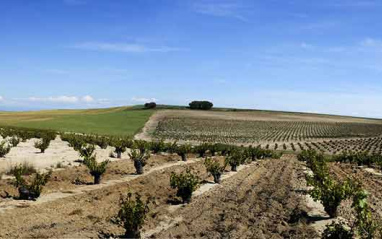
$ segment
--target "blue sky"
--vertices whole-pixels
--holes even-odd
[[[315,112],[374,117],[382,117],[382,23],[382,1],[366,0],[325,0],[317,1],[295,0],[286,1],[276,0],[56,0],[2,0],[0,7],[0,109],[87,108],[139,104],[151,100],[164,104],[186,104],[193,99],[205,99],[213,101],[217,106]]]

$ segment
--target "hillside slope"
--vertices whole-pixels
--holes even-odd
[[[93,134],[112,135],[131,136],[138,132],[144,125],[154,111],[150,110],[135,109],[128,107],[119,107],[117,108],[98,109],[76,110],[52,110],[42,111],[20,112],[0,112],[0,125],[6,125],[31,128],[44,129],[49,129],[68,132],[89,133]]]

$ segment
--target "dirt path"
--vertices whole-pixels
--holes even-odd
[[[151,135],[153,134],[156,129],[159,122],[162,118],[164,118],[169,111],[165,110],[161,110],[153,113],[153,114],[146,123],[145,125],[139,133],[134,136],[134,139],[139,140],[151,141],[152,139]]]
[[[296,173],[296,169],[300,167],[295,160],[287,159],[266,161],[262,164],[250,167],[226,181],[220,187],[200,196],[194,203],[177,211],[173,216],[175,218],[183,217],[183,221],[179,222],[173,227],[163,231],[153,236],[155,238],[308,238],[315,238],[315,233],[312,228],[300,224],[294,225],[288,223],[291,214],[294,209],[299,207],[303,207],[304,199],[297,191],[300,186],[301,180],[300,176]]]

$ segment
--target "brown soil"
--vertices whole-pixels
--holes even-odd
[[[333,175],[339,180],[345,180],[349,177],[352,177],[362,183],[362,187],[369,193],[368,201],[371,208],[373,212],[373,217],[378,221],[382,221],[382,177],[369,172],[355,165],[338,163],[332,163],[330,166],[330,170]],[[353,213],[350,209],[350,202],[346,202],[344,207],[341,208],[340,213],[341,216],[351,221],[354,219]]]
[[[128,182],[115,185],[97,190],[90,191],[83,194],[64,198],[52,201],[48,203],[37,204],[24,208],[18,208],[6,211],[0,215],[0,238],[29,237],[47,238],[48,237],[97,237],[101,234],[108,234],[119,235],[123,234],[123,229],[110,222],[112,218],[117,214],[120,196],[125,195],[128,191],[140,193],[144,198],[151,197],[155,197],[154,203],[150,206],[151,210],[145,228],[151,228],[157,225],[156,221],[158,216],[158,212],[168,205],[169,196],[174,195],[175,191],[169,187],[169,176],[171,171],[183,171],[185,166],[176,166],[168,169],[155,172]],[[197,162],[188,166],[202,178],[207,177],[204,167],[201,162]]]
[[[237,174],[228,180],[222,183],[222,187],[217,188],[202,195],[191,204],[175,212],[172,216],[174,218],[184,218],[173,227],[151,236],[155,238],[308,238],[313,238],[317,236],[311,227],[309,227],[304,224],[289,224],[288,222],[293,211],[297,208],[304,210],[303,205],[303,198],[297,191],[303,179],[303,175],[296,172],[300,165],[295,160],[291,159],[266,161],[243,170],[241,173]]]
[[[221,185],[210,184],[212,177],[208,175],[202,161],[191,161],[187,166],[174,164],[173,160],[178,160],[176,156],[153,156],[152,165],[147,167],[146,175],[112,185],[104,184],[100,189],[86,190],[82,193],[52,200],[45,202],[26,204],[17,208],[7,210],[0,212],[0,238],[18,238],[22,237],[45,238],[78,238],[117,237],[122,236],[125,230],[112,222],[119,209],[119,198],[128,192],[139,193],[144,198],[153,197],[149,213],[142,231],[145,237],[164,238],[215,238],[219,237],[242,238],[317,238],[313,228],[302,223],[288,223],[292,213],[296,209],[307,211],[304,198],[299,191],[305,183],[301,164],[293,157],[284,156],[281,160],[265,160],[242,166],[237,173],[226,172]],[[176,191],[170,188],[169,179],[171,171],[180,172],[185,171],[186,167],[190,168],[201,180],[203,185],[195,194],[191,203],[186,205],[176,205],[179,200],[175,196]],[[46,196],[53,192],[72,187],[73,175],[79,175],[85,180],[91,181],[85,169],[78,167],[54,172],[54,176],[59,180],[50,182],[43,191]],[[123,177],[134,172],[131,162],[123,161],[113,162],[104,178],[105,182]],[[157,165],[168,165],[169,161],[173,166],[165,168]],[[163,169],[149,171],[149,167],[153,169],[161,167]],[[218,157],[221,161],[225,159]]]
[[[88,170],[86,166],[82,165],[79,166],[71,167],[60,170],[54,171],[52,175],[51,179],[44,188],[42,194],[47,194],[55,192],[63,192],[71,190],[80,187],[81,185],[92,184],[93,179]],[[107,170],[102,179],[104,181],[119,179],[126,176],[135,174],[135,169],[132,161],[128,159],[123,160],[115,161],[109,163]],[[152,155],[144,169],[146,171],[150,170],[150,169],[166,163],[179,161],[180,157],[173,155],[168,156],[158,155]],[[13,196],[17,196],[17,191],[12,185],[13,178],[6,180],[0,180],[0,195],[4,196],[6,191]],[[81,183],[78,185],[74,184],[75,179]],[[0,203],[2,200],[0,197]]]

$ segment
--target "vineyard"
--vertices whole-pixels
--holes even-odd
[[[343,123],[319,122],[310,122],[270,121],[271,122],[262,121],[217,120],[201,119],[192,119],[172,118],[160,121],[154,134],[158,138],[168,138],[174,140],[189,140],[203,142],[212,142],[242,144],[251,144],[263,142],[279,142],[302,141],[306,141],[318,139],[335,138],[366,137],[378,136],[382,134],[382,124]]]
[[[246,118],[239,114],[239,119],[221,119],[221,112],[212,112],[220,118],[213,121],[197,117],[177,118],[162,112],[166,117],[153,123],[151,118],[142,132],[164,133],[158,139],[149,141],[125,136],[72,133],[52,130],[0,126],[0,238],[36,237],[41,238],[57,237],[80,238],[303,238],[335,238],[338,233],[349,236],[344,238],[379,238],[381,225],[377,224],[382,217],[379,173],[382,167],[380,125],[376,122],[362,122],[322,120],[315,118],[292,121],[288,117],[281,120],[255,120]],[[187,137],[180,133],[187,130]]]

